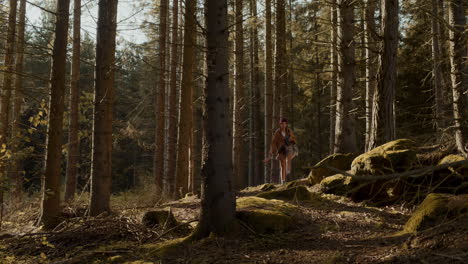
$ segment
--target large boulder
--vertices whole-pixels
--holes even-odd
[[[369,200],[379,203],[383,203],[390,202],[395,199],[395,195],[401,190],[402,186],[401,182],[397,180],[387,181],[389,180],[373,180],[371,176],[376,176],[407,171],[413,169],[413,165],[416,160],[416,143],[408,139],[401,139],[389,142],[359,156],[351,163],[351,174],[359,176],[370,176],[370,179],[365,180],[361,179],[353,178],[349,180],[348,186],[350,190],[351,198],[356,201]]]
[[[351,165],[351,173],[355,175],[381,175],[390,173],[401,172],[411,169],[416,158],[416,144],[414,141],[407,139],[397,139],[399,140],[392,141],[375,148],[370,151],[363,154],[354,159]]]
[[[318,163],[311,169],[309,176],[309,180],[311,184],[317,184],[321,182],[325,178],[337,174],[337,172],[329,168],[334,168],[343,171],[348,171],[351,167],[351,162],[355,159],[357,155],[352,153],[344,154],[338,153],[329,156]]]
[[[257,233],[274,233],[285,232],[292,229],[297,226],[300,221],[300,211],[298,207],[294,205],[278,200],[269,200],[258,197],[248,196],[250,197],[242,197],[237,199],[237,210],[236,215],[238,219],[252,228]]]
[[[349,184],[351,179],[352,178],[341,174],[337,174],[332,176],[327,177],[320,182],[320,190],[324,193],[330,194],[343,195],[347,194],[350,190],[349,188]]]
[[[430,193],[418,207],[404,226],[404,233],[410,233],[420,231],[430,228],[457,217],[468,213],[468,195],[452,195],[448,194]]]

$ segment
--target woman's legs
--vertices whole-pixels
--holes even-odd
[[[296,156],[293,154],[289,155],[286,158],[286,173],[289,174],[291,173],[292,167],[292,159]]]
[[[283,184],[286,180],[286,157],[285,159],[281,159],[279,160],[280,164],[280,183]]]

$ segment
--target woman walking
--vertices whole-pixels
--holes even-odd
[[[285,118],[281,118],[279,124],[280,127],[275,131],[274,135],[273,135],[268,158],[264,161],[266,162],[270,161],[273,157],[274,154],[276,159],[279,161],[280,169],[280,180],[282,185],[286,181],[286,177],[291,171],[291,162],[294,157],[297,156],[298,152],[296,144],[297,142],[293,132],[288,126],[288,120]]]

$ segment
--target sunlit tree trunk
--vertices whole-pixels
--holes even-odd
[[[395,100],[397,56],[398,42],[398,28],[399,24],[398,13],[399,7],[398,0],[382,0],[381,10],[382,14],[382,25],[381,25],[383,36],[383,49],[379,61],[378,83],[377,88],[374,93],[372,115],[372,128],[369,143],[369,150],[377,146],[396,138],[395,123]]]
[[[9,0],[9,7],[8,24],[6,38],[6,47],[4,59],[5,72],[3,74],[3,81],[0,93],[0,146],[4,151],[2,156],[6,153],[5,151],[11,147],[8,141],[10,124],[10,104],[13,85],[13,75],[15,68],[15,57],[14,59],[15,46],[17,10],[17,0]],[[1,213],[3,213],[3,191],[6,186],[9,158],[7,159],[3,159],[0,163],[0,191]]]
[[[118,0],[99,0],[97,32],[96,55],[95,82],[94,109],[92,156],[91,187],[90,207],[89,213],[92,217],[110,211],[110,199],[112,183],[112,134],[114,87],[115,59],[117,12]]]
[[[357,151],[355,131],[355,114],[351,112],[353,109],[353,104],[352,100],[355,87],[355,56],[354,27],[354,0],[340,0],[339,5],[338,17],[339,23],[338,37],[339,57],[339,83],[337,90],[335,140],[334,153],[351,153]]]
[[[53,46],[52,59],[51,83],[49,105],[48,126],[46,146],[45,172],[42,189],[41,216],[39,222],[47,229],[53,228],[59,223],[60,207],[60,182],[62,151],[64,101],[66,74],[66,66],[67,44],[69,17],[69,0],[58,0],[56,12],[55,38]]]
[[[186,1],[185,5],[184,40],[182,74],[181,94],[180,105],[179,132],[176,177],[176,185],[175,196],[180,197],[186,194],[188,189],[189,171],[191,141],[193,125],[193,107],[194,65],[194,47],[196,43],[196,1]]]
[[[285,0],[276,0],[276,36],[275,43],[276,47],[275,62],[275,77],[275,88],[274,95],[275,105],[279,106],[279,110],[274,118],[277,120],[281,117],[286,113],[287,102],[286,98],[287,86],[287,73],[286,50],[286,32],[285,9]]]
[[[453,112],[455,132],[455,139],[458,151],[468,157],[468,149],[466,145],[467,129],[467,106],[468,90],[466,65],[468,60],[467,58],[466,21],[464,5],[464,0],[449,0],[449,18],[450,30],[449,34],[450,44],[450,53],[451,75],[453,102]]]
[[[227,17],[227,0],[205,0],[205,8],[207,47],[207,60],[208,73],[206,84],[206,91],[204,124],[206,133],[206,158],[202,170],[202,194],[200,220],[192,237],[199,238],[207,236],[211,233],[222,234],[226,232],[234,220],[236,207],[234,194],[231,187],[232,167],[232,151],[229,147],[232,141],[229,117],[229,97],[228,40]]]
[[[248,100],[245,92],[244,61],[244,44],[243,11],[243,0],[235,0],[235,77],[234,90],[233,123],[233,160],[234,166],[233,179],[234,189],[241,189],[247,186],[247,176],[245,168],[245,160],[246,152],[245,144],[246,142],[244,133],[245,133],[244,124],[246,117],[246,107]]]
[[[440,28],[438,14],[438,5],[437,0],[431,0],[432,8],[431,22],[432,40],[432,51],[433,67],[432,71],[433,83],[434,103],[435,101],[434,113],[435,123],[438,129],[444,129],[443,114],[443,88],[444,86],[442,74],[442,64],[440,46]]]
[[[155,190],[161,192],[163,189],[163,182],[165,173],[165,169],[164,165],[165,161],[165,124],[166,90],[166,53],[167,31],[167,20],[168,0],[161,0],[160,5],[159,39],[159,78],[156,90],[156,97],[155,108],[156,122],[155,145],[155,150],[153,164],[153,173],[157,190]]]
[[[264,110],[264,153],[268,153],[273,132],[273,70],[272,47],[272,32],[271,25],[272,21],[271,16],[271,0],[265,0],[265,78],[264,99],[265,97]],[[271,165],[267,163],[264,167],[264,182],[271,182]]]
[[[25,33],[26,0],[20,0],[20,4],[18,18],[17,49],[16,63],[15,70],[17,73],[15,80],[13,111],[12,130],[11,137],[13,137],[14,145],[12,145],[12,152],[14,155],[18,153],[21,135],[21,126],[20,121],[24,95],[23,92],[23,81],[24,59]],[[23,174],[21,171],[21,160],[17,155],[13,161],[11,170],[12,174],[12,180],[14,185],[13,196],[21,200],[22,185],[23,183]]]
[[[369,151],[369,143],[371,131],[372,112],[373,98],[374,92],[376,88],[377,82],[376,78],[377,72],[377,66],[376,68],[378,57],[377,48],[376,44],[378,40],[376,37],[375,12],[376,8],[376,0],[367,0],[365,8],[365,21],[364,25],[365,43],[366,46],[365,51],[366,71],[366,75],[365,110],[366,125],[365,142],[365,151]]]
[[[79,154],[79,138],[78,134],[79,128],[79,101],[80,93],[79,89],[80,79],[80,46],[81,33],[80,35],[81,27],[81,0],[74,0],[74,11],[73,18],[74,16],[73,29],[73,48],[71,76],[70,95],[69,133],[66,177],[65,192],[65,202],[71,201],[75,195],[77,179]]]
[[[177,80],[178,58],[178,24],[179,18],[178,14],[179,10],[178,5],[179,0],[173,0],[172,9],[172,26],[171,47],[170,80],[169,110],[168,113],[169,120],[168,135],[168,162],[167,169],[168,171],[166,180],[163,187],[165,194],[170,195],[173,193],[175,181],[176,164],[177,154],[177,125],[178,121],[177,92]]]
[[[330,53],[331,75],[330,98],[330,124],[329,149],[330,155],[334,153],[335,132],[336,120],[336,94],[338,83],[338,53],[337,49],[338,45],[338,33],[337,31],[338,27],[337,10],[338,8],[336,0],[332,0],[330,8],[331,24],[331,48]]]

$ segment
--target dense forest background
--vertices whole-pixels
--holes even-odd
[[[93,235],[102,234],[97,243],[105,243],[127,236],[134,242],[159,241],[168,235],[182,243],[197,241],[210,235],[243,234],[239,229],[264,240],[262,233],[285,231],[292,224],[304,231],[276,237],[279,242],[303,240],[309,249],[316,246],[303,234],[320,234],[325,246],[336,249],[335,238],[350,247],[347,257],[339,256],[332,263],[350,263],[362,256],[365,264],[372,259],[365,248],[381,244],[379,259],[386,263],[385,251],[398,252],[407,234],[427,228],[423,214],[436,211],[445,217],[439,223],[463,225],[460,236],[449,236],[440,248],[462,245],[466,239],[468,131],[468,96],[466,0],[332,0],[326,1],[272,0],[185,0],[98,1],[66,0],[0,0],[0,231],[3,223],[11,234],[0,234],[0,239],[11,239],[4,248],[15,256],[32,255],[44,259],[65,257],[62,253],[88,243]],[[299,154],[292,162],[292,170],[284,184],[280,179],[280,168],[270,145],[283,117],[297,138]],[[461,246],[447,256],[441,251],[437,257],[464,261],[467,252]],[[358,239],[358,232],[372,233],[360,246],[348,243],[345,231]],[[137,211],[160,207],[178,208],[177,221],[170,209],[161,213]],[[88,257],[115,252],[106,250],[78,256],[77,263]],[[427,209],[431,203],[450,206],[442,211]],[[305,263],[307,252],[298,254],[296,263]],[[38,241],[50,251],[39,251],[32,246]],[[71,237],[79,233],[85,234],[77,245]],[[29,220],[15,224],[15,218],[27,216]],[[277,246],[264,241],[279,257]],[[416,215],[403,225],[410,211]],[[357,222],[337,223],[343,218]],[[132,196],[131,205],[121,204]],[[257,219],[269,219],[256,226]],[[406,234],[394,233],[403,227]],[[370,226],[358,222],[364,218]]]
[[[331,21],[331,12],[336,12],[333,2],[311,1],[287,1],[284,6],[285,32],[277,32],[275,21],[276,10],[272,10],[269,48],[269,56],[276,56],[275,39],[280,37],[286,50],[283,71],[285,80],[281,87],[285,116],[299,139],[300,155],[294,162],[294,179],[304,176],[312,165],[333,152],[334,129],[336,76],[333,59],[333,33],[338,25]],[[133,25],[143,31],[147,40],[143,43],[132,43],[121,37],[117,41],[113,133],[112,191],[119,192],[154,182],[153,170],[156,118],[154,111],[156,90],[160,89],[159,76],[161,71],[167,72],[163,80],[168,103],[170,83],[170,52],[176,52],[176,88],[180,91],[184,19],[182,15],[184,8],[179,9],[175,44],[169,34],[174,31],[172,8],[167,8],[165,69],[159,69],[160,2],[141,1],[135,5],[135,16],[144,16],[146,20],[143,25]],[[448,5],[438,0],[436,8],[431,1],[403,1],[400,6],[398,35],[397,74],[395,89],[395,138],[410,138],[427,145],[443,144],[453,141],[452,89],[450,76],[449,29]],[[32,193],[40,189],[40,179],[43,172],[48,116],[52,44],[54,37],[54,0],[33,3],[42,8],[40,21],[25,23],[23,71],[12,73],[14,78],[22,78],[22,101],[19,125],[21,136],[15,134],[11,140],[17,140],[18,147],[12,156],[21,161],[24,190]],[[234,2],[230,3],[229,19],[231,24],[240,23],[244,34],[241,40],[242,56],[241,120],[236,122],[241,130],[242,160],[237,166],[244,167],[242,187],[263,182],[271,178],[262,172],[265,168],[254,168],[262,165],[258,157],[265,157],[265,133],[274,133],[279,115],[275,113],[272,127],[265,132],[265,107],[265,89],[271,89],[272,79],[266,87],[268,66],[274,68],[276,58],[266,61],[265,22],[267,12],[264,1],[244,2],[242,9],[234,13]],[[366,116],[368,116],[369,86],[375,85],[377,75],[371,76],[365,70],[377,73],[377,57],[381,43],[381,15],[377,3],[357,1],[353,3],[354,17],[353,21],[354,69],[355,80],[352,91],[352,116],[355,120],[356,152],[364,152],[366,143]],[[79,88],[79,142],[78,190],[84,190],[90,176],[94,73],[96,36],[94,32],[82,29]],[[191,100],[193,117],[190,172],[196,178],[201,166],[202,132],[201,120],[203,89],[203,37],[202,6],[200,2],[196,12],[193,83]],[[70,109],[67,103],[64,120],[62,179],[65,175]],[[4,1],[2,5],[2,58],[6,55],[8,4]],[[434,63],[440,73],[440,109],[436,109]],[[71,83],[72,41],[68,41],[66,70],[67,84]],[[230,62],[236,61],[236,30],[232,25],[230,39]],[[440,45],[439,61],[434,62],[433,39],[435,33]],[[237,79],[235,63],[231,63],[231,90],[235,91]],[[172,133],[165,125],[165,145],[169,144]],[[164,117],[169,124],[169,104],[166,104]],[[69,103],[70,92],[69,87],[65,91],[65,102]],[[82,8],[92,9],[95,3],[83,3]],[[432,23],[436,24],[438,31],[434,33]],[[10,73],[3,67],[3,76]],[[466,98],[466,83],[462,89]],[[125,31],[119,31],[119,36],[125,35]],[[255,150],[250,147],[259,144]]]
[[[10,263],[86,263],[140,263],[168,258],[175,263],[245,263],[346,263],[411,263],[428,261],[466,263],[468,193],[468,90],[466,0],[330,0],[326,1],[282,0],[156,0],[127,1],[109,0],[0,0],[0,241],[0,262]],[[272,139],[283,117],[296,136],[300,154],[292,161],[292,171],[283,183]]]

